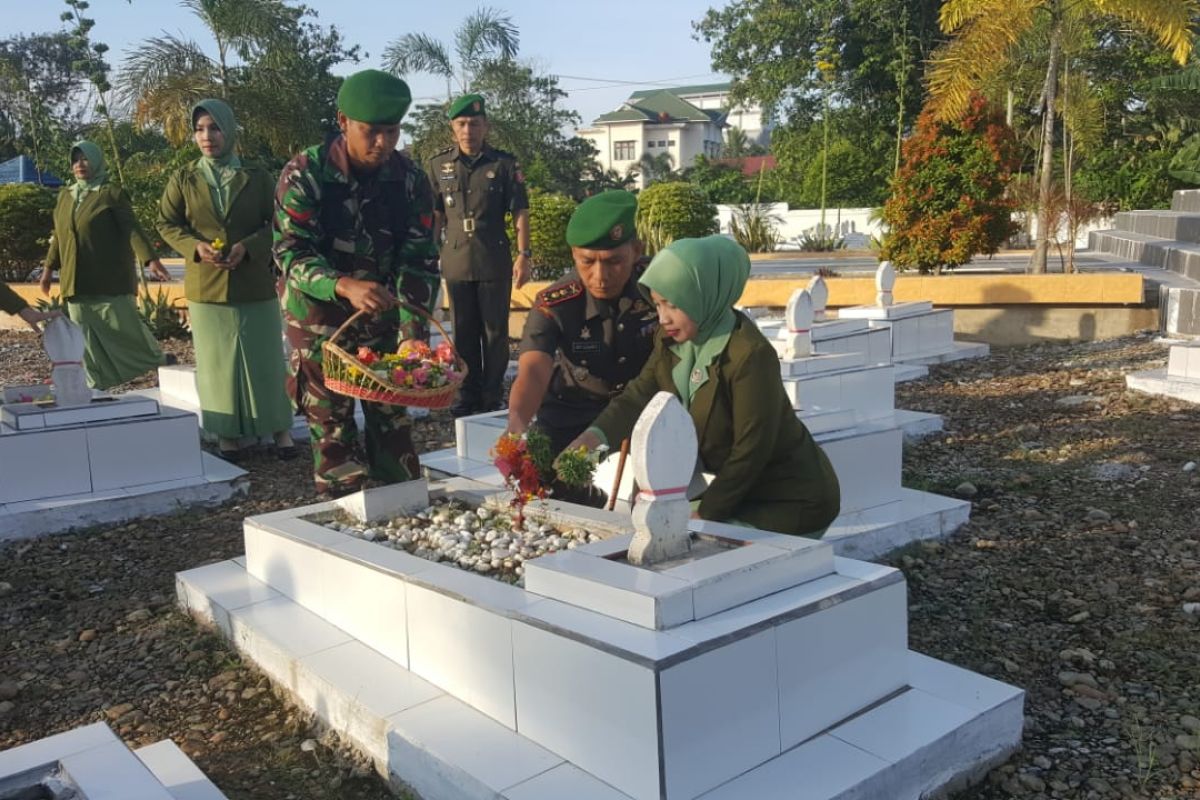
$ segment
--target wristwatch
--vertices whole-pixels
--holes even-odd
[[[528,248],[519,251],[518,255],[530,258],[532,257],[532,250]]]

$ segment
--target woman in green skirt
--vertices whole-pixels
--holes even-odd
[[[136,221],[128,194],[120,187],[109,183],[102,149],[88,141],[79,141],[71,148],[71,167],[76,181],[60,190],[53,216],[54,229],[41,280],[41,291],[49,296],[54,271],[58,270],[61,296],[70,318],[83,329],[86,347],[83,361],[90,385],[101,390],[126,382],[167,362],[158,344],[140,317],[134,301],[138,281],[134,257],[158,280],[169,280],[169,275],[156,257],[148,237]]]
[[[234,151],[237,124],[230,106],[212,98],[196,104],[192,111],[194,138],[203,156],[179,170],[169,181],[161,198],[158,229],[163,238],[186,260],[185,285],[194,344],[203,429],[217,437],[222,456],[236,460],[241,438],[272,435],[280,458],[293,458],[296,453],[290,434],[293,416],[285,385],[281,313],[275,292],[271,250],[274,183],[265,170],[243,166]]]

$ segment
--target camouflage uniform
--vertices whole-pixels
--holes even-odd
[[[280,272],[279,290],[289,345],[288,393],[309,422],[317,490],[340,492],[359,488],[367,476],[390,484],[418,476],[419,464],[411,438],[410,423],[403,407],[362,402],[366,426],[366,468],[356,454],[357,435],[353,399],[326,390],[322,371],[322,346],[355,310],[334,292],[339,277],[378,281],[412,305],[431,311],[438,279],[436,249],[432,240],[432,198],[426,175],[406,157],[396,152],[372,178],[363,182],[351,172],[344,138],[339,136],[302,152],[284,167],[277,187],[273,253]],[[428,338],[424,321],[400,309],[370,319],[362,318],[338,343],[350,352],[363,345],[380,352],[395,351],[400,338]]]

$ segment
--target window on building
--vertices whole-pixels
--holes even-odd
[[[657,145],[658,147],[663,148],[667,147],[668,145],[668,141],[666,140],[658,140]]]
[[[614,160],[631,160],[635,159],[636,141],[628,140],[630,141],[618,141],[614,143]]]
[[[673,140],[669,140],[667,143],[667,147],[671,148],[675,147],[676,142]]]

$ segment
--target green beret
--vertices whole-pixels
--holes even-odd
[[[466,94],[455,100],[450,106],[447,113],[448,118],[452,120],[458,117],[467,116],[486,116],[484,98],[478,94]]]
[[[569,220],[566,232],[566,240],[569,246],[601,250],[612,249],[632,239],[636,235],[635,218],[637,206],[637,197],[626,190],[609,190],[591,197],[578,206]]]
[[[394,124],[399,123],[411,104],[411,93],[407,84],[396,76],[379,70],[368,69],[352,74],[344,80],[337,96],[337,109],[351,119],[370,124]]]

